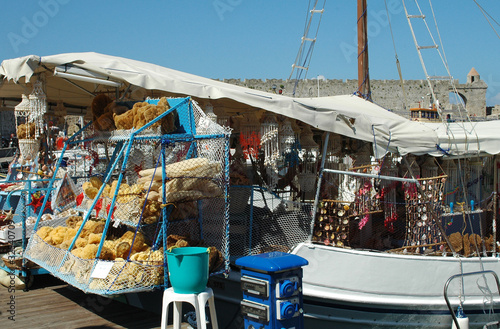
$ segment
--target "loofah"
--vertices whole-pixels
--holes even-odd
[[[75,242],[75,247],[77,248],[81,248],[85,247],[88,243],[88,240],[84,238],[77,238],[77,240]]]
[[[217,248],[212,246],[213,247],[209,247],[209,272],[214,272],[221,265],[223,261],[223,257],[221,253]]]
[[[102,233],[90,233],[88,239],[88,244],[99,244],[102,238]]]
[[[103,183],[101,179],[102,178],[96,177],[98,176],[94,176],[90,178],[90,182],[92,185],[94,187],[99,189],[102,185]]]
[[[138,252],[144,250],[145,240],[144,236],[141,232],[137,232],[134,242],[132,246],[132,241],[134,238],[134,232],[130,231],[126,231],[122,237],[118,239],[118,243],[123,242],[127,242],[132,248],[132,253]],[[117,255],[118,257],[118,253],[117,251]]]
[[[94,199],[96,196],[99,190],[99,189],[92,186],[87,186],[84,190],[85,195],[90,199]]]
[[[471,245],[469,239],[469,235],[467,232],[464,236],[463,234],[463,254],[465,257],[469,257],[471,254]]]
[[[455,232],[449,236],[449,240],[454,250],[458,253],[462,251],[463,249],[463,240],[461,235],[459,232]]]
[[[116,129],[113,118],[113,113],[109,112],[105,113],[96,119],[94,122],[95,127],[100,131],[111,131]]]
[[[81,232],[80,236],[81,238],[85,238],[87,239],[91,233],[102,233],[104,229],[105,223],[102,221],[100,221],[88,220],[84,226]]]
[[[71,255],[72,254],[77,257],[80,258],[82,258],[83,247],[78,247],[80,248],[75,248],[71,251]]]
[[[122,114],[113,114],[113,118],[117,129],[121,129],[128,130],[134,128],[134,111],[130,110]]]
[[[36,131],[36,124],[34,123],[29,123],[27,124],[20,124],[17,128],[16,132],[18,139],[35,139]]]
[[[96,119],[104,114],[106,108],[112,101],[107,95],[103,94],[100,94],[93,98],[91,105],[91,109],[94,122]]]
[[[176,245],[177,241],[182,240],[184,240],[190,243],[190,241],[189,237],[178,235],[171,235],[167,236],[167,249],[172,247]]]
[[[102,250],[101,251],[101,255],[100,253],[99,259],[106,260],[114,260],[115,258],[115,254],[110,248],[103,246]]]
[[[66,250],[68,250],[70,245],[71,245],[72,240],[67,240],[63,241],[59,246],[58,244],[58,248]]]
[[[86,259],[93,259],[96,257],[98,249],[98,246],[94,244],[87,244],[82,250],[80,259],[81,258]]]
[[[65,236],[65,234],[68,228],[66,227],[59,226],[50,232],[50,233],[44,241],[54,246],[61,244],[64,240]]]
[[[81,225],[82,219],[82,217],[80,216],[71,216],[67,218],[65,222],[66,222],[66,226],[69,228],[77,228]],[[80,223],[80,224],[77,223],[81,222]]]
[[[471,247],[471,252],[475,254],[478,249],[480,253],[482,250],[482,240],[480,235],[476,234],[473,234],[469,235],[469,243]],[[477,246],[477,250],[476,248]]]
[[[119,242],[116,246],[115,250],[115,254],[117,258],[122,258],[126,259],[128,257],[130,250],[130,243],[123,241],[125,242]]]
[[[77,232],[78,231],[74,228],[67,228],[67,229],[64,236],[64,241],[68,240],[72,241],[75,236]]]
[[[188,247],[189,245],[189,243],[185,240],[181,239],[179,240],[175,243],[175,247]]]
[[[490,235],[486,240],[485,238],[485,243],[486,251],[493,251],[494,249],[494,245],[495,241],[494,240],[493,235]]]
[[[48,226],[44,226],[37,230],[37,234],[41,239],[45,241],[45,240],[49,235],[53,228]]]

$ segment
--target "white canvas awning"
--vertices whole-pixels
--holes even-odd
[[[76,69],[84,69],[96,77],[121,83],[119,95],[127,90],[132,91],[141,89],[165,92],[173,96],[191,96],[197,99],[209,99],[226,108],[251,108],[262,109],[296,119],[323,130],[374,143],[376,155],[381,156],[387,151],[398,152],[403,155],[407,153],[445,155],[438,147],[446,142],[450,143],[449,152],[455,154],[480,151],[492,154],[497,154],[500,136],[489,135],[473,139],[469,138],[449,139],[449,130],[408,120],[372,103],[351,95],[314,98],[294,98],[238,86],[178,71],[152,64],[123,58],[95,53],[69,53],[42,57],[32,55],[3,61],[0,70],[0,75],[4,79],[0,87],[0,97],[5,98],[19,97],[23,93],[29,93],[31,89],[25,85],[35,75],[44,73],[47,98],[53,101],[61,99],[66,103],[84,107],[89,106],[95,92],[99,91],[95,83],[84,81],[72,81],[53,74],[57,66],[63,73],[67,64]],[[452,130],[457,132],[454,136],[461,136],[458,132],[461,128],[458,124],[450,124]],[[477,123],[474,131],[482,133],[482,123]],[[496,125],[498,132],[500,123],[496,122],[488,125]]]
[[[485,154],[495,155],[500,153],[500,120],[493,120],[491,121],[469,122],[437,123],[424,123],[425,126],[432,129],[439,138],[439,142],[433,155],[440,156],[442,155],[459,157],[468,155]]]

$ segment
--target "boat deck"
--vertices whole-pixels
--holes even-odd
[[[130,328],[153,329],[160,328],[161,315],[143,310],[126,304],[119,301],[91,294],[87,294],[49,275],[36,276],[32,288],[28,291],[17,290],[11,293],[6,287],[0,286],[0,299],[2,303],[0,310],[0,327],[5,328],[69,329],[78,328],[84,329],[111,328]],[[9,320],[10,314],[6,303],[11,300],[11,296],[15,296],[15,321]],[[187,324],[183,324],[182,328],[191,328]]]

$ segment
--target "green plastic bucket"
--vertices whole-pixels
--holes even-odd
[[[209,272],[209,249],[205,247],[181,247],[172,249],[166,252],[168,269],[170,282],[174,292],[184,294],[200,293],[206,289]]]

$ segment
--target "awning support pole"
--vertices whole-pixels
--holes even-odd
[[[313,241],[312,240],[312,236],[314,231],[314,226],[316,218],[317,209],[319,201],[319,197],[321,188],[321,184],[324,171],[325,171],[324,167],[327,154],[327,148],[329,141],[329,137],[330,133],[328,132],[327,132],[325,137],[322,154],[321,165],[318,178],[317,183],[316,193],[313,206],[313,211],[311,224],[311,228],[309,236],[309,242]]]

